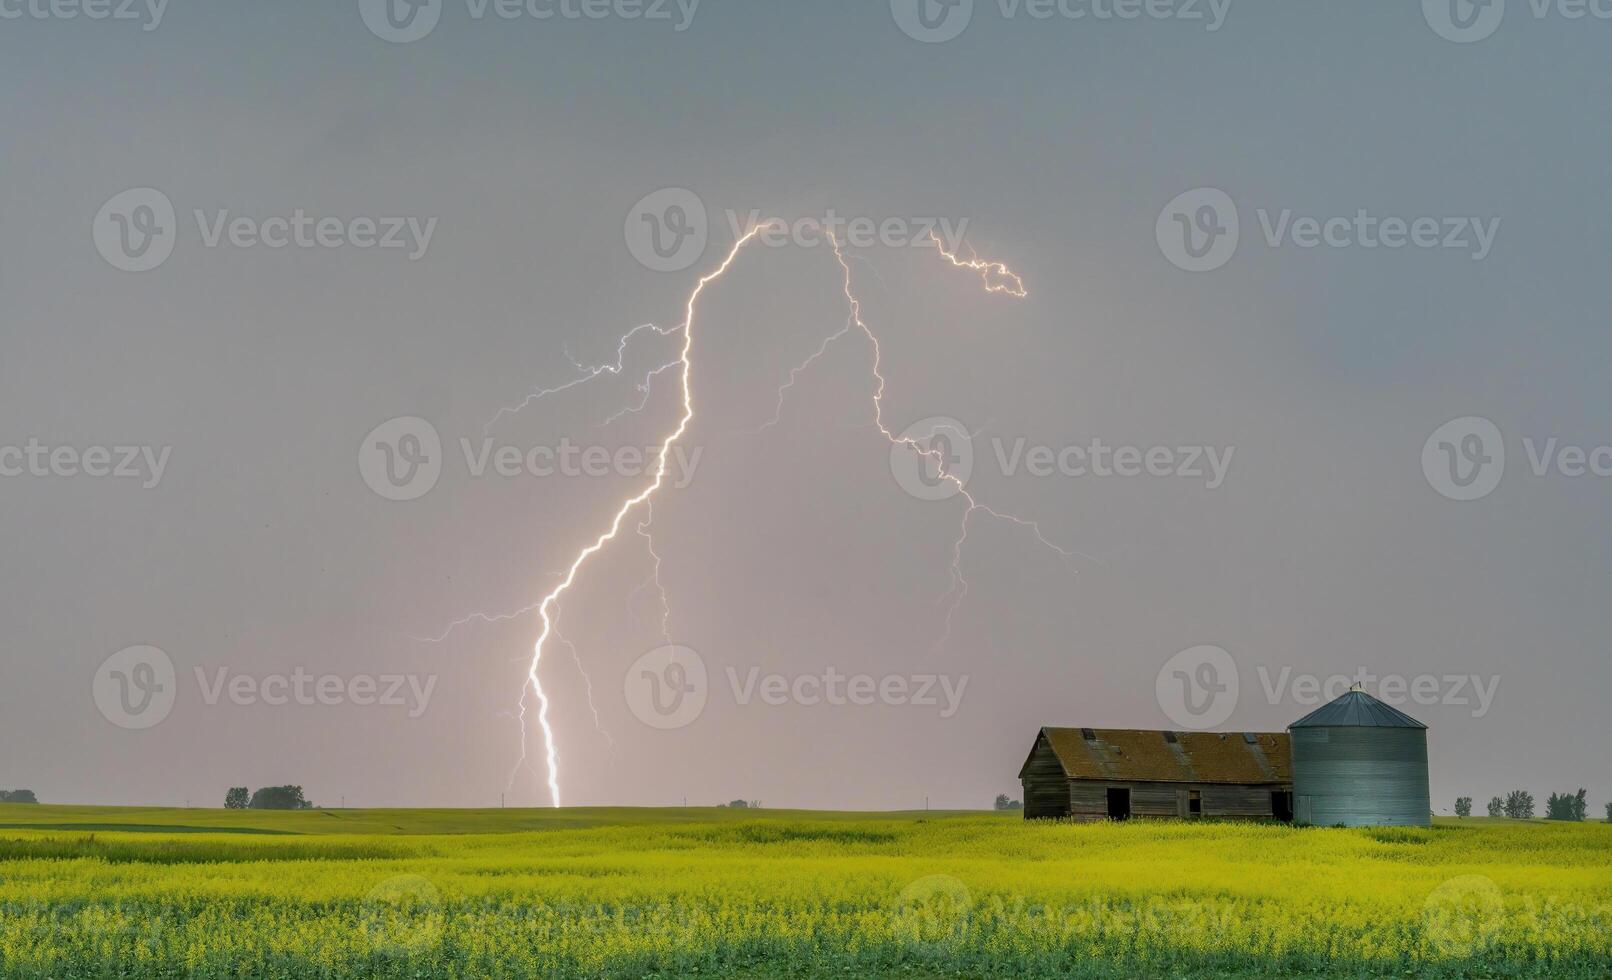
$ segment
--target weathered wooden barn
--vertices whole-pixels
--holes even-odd
[[[1294,813],[1290,739],[1287,733],[1215,733],[1042,727],[1021,772],[1025,818],[1065,817],[1080,820],[1127,819],[1132,817],[1237,818],[1291,821]]]

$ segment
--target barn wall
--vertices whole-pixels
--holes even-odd
[[[1028,819],[1069,816],[1069,781],[1050,746],[1044,738],[1039,738],[1021,773],[1021,781],[1023,788],[1024,817]]]
[[[1137,817],[1187,818],[1188,812],[1188,793],[1195,788],[1202,794],[1203,817],[1211,818],[1272,819],[1273,815],[1271,791],[1281,789],[1291,790],[1291,786],[1281,785],[1246,786],[1218,784],[1134,783],[1076,779],[1069,779],[1068,784],[1068,814],[1077,819],[1107,819],[1107,790],[1111,787],[1125,787],[1131,789],[1132,816]]]
[[[1075,779],[1069,779],[1067,783],[1067,791],[1072,815],[1085,817],[1106,818],[1107,814],[1106,795],[1107,783]]]
[[[1258,818],[1271,819],[1274,815],[1271,796],[1272,790],[1292,788],[1287,786],[1245,786],[1218,785],[1202,787],[1202,802],[1204,817]]]
[[[1157,783],[1132,783],[1132,815],[1136,817],[1176,817],[1184,814],[1185,788],[1175,784]]]

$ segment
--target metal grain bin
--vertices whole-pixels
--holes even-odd
[[[1431,818],[1426,726],[1357,688],[1290,725],[1296,823],[1322,826],[1430,826]]]

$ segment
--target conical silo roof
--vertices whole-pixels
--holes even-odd
[[[1360,690],[1351,691],[1292,723],[1290,729],[1313,727],[1362,727],[1427,729],[1426,725],[1385,703]]]

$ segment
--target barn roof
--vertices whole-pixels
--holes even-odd
[[[1352,690],[1291,724],[1288,728],[1319,727],[1377,727],[1425,729],[1427,726],[1393,707],[1359,690]]]
[[[1066,728],[1042,728],[1041,732],[1069,778],[1134,782],[1160,782],[1250,784],[1286,783],[1292,781],[1290,741],[1286,733],[1222,733]]]

